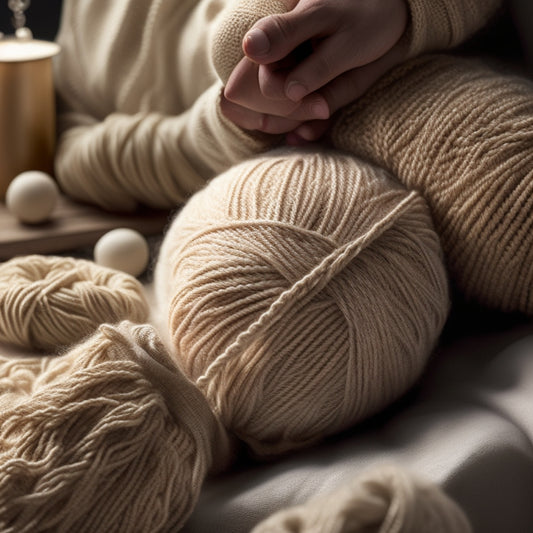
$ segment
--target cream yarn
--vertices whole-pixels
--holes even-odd
[[[460,507],[436,485],[416,477],[406,470],[396,465],[377,465],[348,484],[328,495],[315,498],[305,504],[286,509],[276,513],[253,528],[252,533],[455,533],[473,533],[468,519]]]
[[[501,71],[477,61],[442,55],[424,57],[399,66],[360,99],[340,113],[339,118],[331,133],[333,144],[389,170],[408,188],[419,190],[428,202],[441,240],[451,277],[462,293],[469,299],[500,310],[533,313],[533,132],[533,82]]]
[[[0,359],[0,530],[5,533],[32,533],[36,531],[91,533],[178,531],[195,505],[201,485],[208,471],[224,466],[229,457],[229,442],[225,432],[196,387],[186,380],[171,362],[153,327],[124,322],[116,326],[104,325],[91,337],[61,357],[17,360]]]
[[[14,258],[0,265],[0,341],[40,350],[53,351],[60,347],[73,344],[90,334],[101,324],[108,322],[118,322],[124,319],[140,322],[146,321],[149,311],[142,286],[133,276],[97,265],[91,261],[57,256],[30,255]]]
[[[418,193],[406,191],[391,180],[385,172],[343,154],[281,151],[246,161],[213,180],[187,203],[170,227],[163,242],[155,274],[155,286],[160,309],[167,313],[172,350],[185,374],[198,385],[224,424],[259,454],[278,453],[304,445],[349,426],[384,407],[406,391],[420,375],[448,314],[448,287],[439,244],[425,203]]]

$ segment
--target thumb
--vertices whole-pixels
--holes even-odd
[[[225,83],[229,77],[233,69],[243,57],[243,39],[245,35],[256,22],[267,16],[287,12],[288,6],[297,0],[240,0],[236,2],[231,2],[221,15],[220,19],[214,27],[211,42],[211,54],[215,69],[221,80]]]
[[[270,64],[284,59],[302,44],[316,37],[316,35],[323,31],[323,20],[315,16],[312,10],[302,8],[274,14],[258,20],[243,38],[242,48],[247,57],[253,61],[262,64]],[[286,3],[294,0],[285,0]]]

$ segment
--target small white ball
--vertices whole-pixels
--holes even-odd
[[[20,222],[31,224],[36,224],[44,222],[48,220],[56,205],[59,197],[59,190],[57,185],[53,178],[44,172],[38,171],[27,171],[20,174],[10,183],[6,192],[5,202],[8,209]]]
[[[135,277],[141,275],[145,270],[149,261],[149,246],[142,234],[135,230],[127,228],[119,228],[110,231],[103,235],[96,243],[94,249],[94,260],[97,264],[125,272]]]

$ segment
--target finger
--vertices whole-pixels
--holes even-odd
[[[268,64],[260,64],[258,72],[258,80],[261,91],[264,96],[268,98],[281,100],[287,98],[285,91],[287,77],[296,66],[298,65],[314,51],[310,41],[307,41],[296,48],[288,55],[279,61]]]
[[[287,71],[284,69],[280,69],[272,68],[271,65],[259,65],[258,73],[258,77],[257,77],[260,90],[264,97],[274,100],[283,100],[287,99],[285,91]]]
[[[387,52],[387,48],[381,48],[376,44],[362,42],[353,53],[339,53],[339,50],[346,50],[353,45],[353,37],[346,32],[342,32],[324,39],[315,45],[314,52],[304,59],[287,75],[285,89],[286,96],[293,101],[298,101],[312,92],[316,91],[344,73],[372,62]]]
[[[377,60],[365,66],[353,69],[339,76],[320,90],[319,92],[324,98],[328,105],[331,114],[360,97],[382,76],[393,67],[402,62],[406,56],[406,52],[402,47],[398,46],[392,48],[390,51]]]
[[[226,99],[234,103],[248,108],[257,112],[281,116],[286,116],[299,107],[301,103],[295,103],[285,98],[279,101],[270,100],[264,97],[260,89],[258,81],[258,73],[259,65],[244,57],[238,64],[232,72],[224,90],[224,95]]]
[[[295,129],[301,125],[300,121],[295,120],[282,117],[278,117],[250,110],[228,100],[222,95],[220,103],[221,112],[225,117],[238,126],[246,130],[256,131],[260,131],[264,133],[275,134],[279,134],[286,133]]]
[[[330,16],[327,12],[321,16],[316,16],[316,10],[310,9],[295,9],[283,14],[271,15],[261,19],[245,34],[242,45],[245,55],[257,63],[266,64],[272,63],[280,60],[288,55],[301,44],[311,39],[324,31],[324,27],[329,25]]]
[[[283,117],[301,122],[316,119],[327,119],[330,115],[330,110],[327,102],[321,94],[314,93],[296,103],[286,98],[279,100],[265,98],[262,94],[257,80],[259,65],[255,64],[245,57],[239,63],[232,73],[224,90],[224,96],[228,101],[261,114]]]
[[[327,131],[331,124],[331,120],[317,120],[315,121],[311,121],[304,123],[297,128],[292,132],[295,136],[299,137],[304,143],[315,142],[319,140]]]

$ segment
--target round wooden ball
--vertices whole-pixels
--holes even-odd
[[[5,202],[8,209],[19,221],[29,224],[38,224],[47,221],[52,213],[57,203],[59,196],[59,189],[54,179],[49,175],[44,172],[38,171],[26,171],[15,177],[13,181],[9,184],[6,194]]]
[[[128,228],[117,228],[106,233],[98,240],[94,248],[94,259],[97,264],[125,272],[136,277],[142,274],[145,270],[149,261],[149,247],[147,241],[141,233],[135,230]]]

